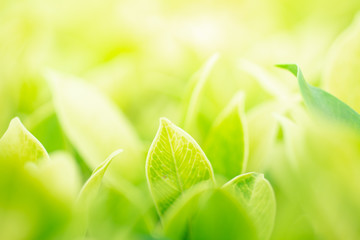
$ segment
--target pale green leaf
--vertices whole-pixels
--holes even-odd
[[[278,126],[275,120],[272,116],[272,114],[280,109],[283,104],[276,102],[267,102],[260,105],[251,110],[247,115],[247,121],[249,136],[249,155],[247,167],[247,171],[262,171],[266,167],[267,161],[275,139],[278,128]]]
[[[332,48],[326,66],[325,64],[324,79],[325,89],[335,96],[337,97],[353,108],[358,112],[360,112],[360,46],[360,16],[358,16],[353,23],[335,42]]]
[[[360,115],[350,107],[346,104],[337,98],[323,90],[316,87],[311,86],[306,82],[302,73],[300,69],[297,65],[293,64],[286,65],[277,65],[280,67],[288,70],[294,74],[297,77],[299,86],[306,105],[309,108],[315,112],[326,117],[342,122],[360,131]]]
[[[95,169],[90,177],[84,185],[81,190],[79,195],[78,202],[81,206],[85,207],[85,208],[89,206],[90,202],[93,201],[101,185],[102,180],[107,169],[114,158],[122,152],[121,148],[120,150],[117,150],[111,154],[108,158]]]
[[[276,208],[276,203],[275,199],[274,192],[269,182],[264,178],[263,174],[255,173],[247,173],[236,177],[222,187],[230,192],[238,199],[241,204],[248,212],[253,221],[256,228],[259,239],[269,239],[274,225]]]
[[[169,208],[176,199],[188,189],[197,184],[204,181],[214,181],[213,171],[210,163],[201,149],[194,139],[183,130],[178,127],[165,118],[161,118],[159,129],[149,150],[146,163],[146,172],[148,184],[158,211],[161,216]]]
[[[245,239],[249,240],[253,239],[257,239],[252,222],[246,212],[238,203],[235,198],[220,189],[216,189],[209,197],[203,206],[200,205],[198,211],[192,220],[190,231],[190,239],[211,239],[215,240],[219,239],[238,240]]]
[[[220,174],[230,179],[244,172],[246,168],[248,153],[248,141],[247,128],[245,120],[244,105],[244,94],[241,93],[236,95],[233,99],[216,120],[205,144],[205,151],[211,163],[216,174]]]
[[[199,98],[202,92],[210,74],[213,68],[219,57],[219,55],[215,54],[206,61],[206,62],[201,68],[195,75],[193,79],[193,84],[190,89],[189,91],[190,93],[188,99],[186,99],[186,110],[184,114],[184,119],[183,123],[185,131],[186,130],[188,130],[193,123],[194,119],[195,119],[198,108],[199,102]]]
[[[163,234],[171,239],[185,239],[188,231],[189,226],[188,224],[191,219],[196,212],[200,201],[203,194],[207,192],[213,188],[213,186],[207,182],[205,182],[196,185],[187,191],[182,195],[179,198],[173,205],[166,213],[163,218]]]
[[[42,159],[46,160],[50,159],[45,149],[41,143],[27,130],[21,122],[19,118],[14,118],[10,123],[9,127],[0,140],[0,160],[2,161],[7,159],[22,164],[26,162],[33,162],[35,163]]]
[[[26,168],[31,175],[39,180],[49,193],[53,194],[57,198],[62,199],[67,202],[72,204],[76,198],[79,193],[81,186],[81,179],[80,172],[77,165],[76,160],[67,152],[58,151],[54,152],[50,155],[50,161],[43,161],[38,164],[30,163],[26,164]]]
[[[251,219],[244,208],[238,203],[237,199],[227,192],[220,189],[207,190],[199,188],[187,200],[182,202],[183,203],[165,224],[164,227],[164,234],[172,239],[213,239],[257,239],[254,226]]]
[[[114,151],[120,148],[124,150],[121,161],[117,161],[111,169],[111,175],[117,178],[123,178],[133,181],[137,181],[143,177],[143,170],[142,145],[130,123],[115,105],[95,88],[81,80],[73,77],[58,74],[50,71],[47,76],[51,84],[53,93],[56,112],[59,118],[62,127],[71,142],[76,148],[89,166],[93,169],[101,163],[108,156]]]

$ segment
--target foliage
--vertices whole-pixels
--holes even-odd
[[[136,240],[205,239],[360,239],[359,219],[360,215],[360,126],[359,103],[360,21],[356,14],[360,7],[360,2],[355,0],[336,2],[322,0],[295,2],[280,0],[254,1],[168,1],[158,0],[52,1],[38,0],[6,1],[0,3],[0,134],[0,239],[19,240],[44,239],[124,239]],[[275,65],[293,73],[297,80],[273,65],[285,62],[298,63]]]

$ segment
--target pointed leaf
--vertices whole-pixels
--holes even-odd
[[[293,64],[286,65],[277,65],[280,67],[288,70],[294,74],[297,77],[301,92],[301,93],[308,108],[309,108],[317,113],[319,113],[326,117],[345,123],[350,126],[360,131],[360,115],[350,107],[346,104],[337,98],[323,90],[312,86],[308,84],[305,80],[303,75],[300,69],[297,65]]]
[[[97,192],[99,189],[104,175],[107,169],[114,158],[122,152],[122,150],[121,149],[114,152],[102,163],[95,169],[90,177],[87,181],[82,188],[80,193],[79,196],[78,203],[86,208],[89,204],[95,197]]]
[[[61,126],[72,143],[76,148],[89,166],[93,169],[99,165],[102,161],[114,151],[120,148],[124,150],[121,161],[117,161],[111,169],[111,175],[124,178],[131,181],[137,181],[143,177],[143,170],[142,145],[130,123],[115,105],[95,88],[81,80],[68,76],[58,74],[53,72],[48,72],[47,77],[51,84],[54,98],[55,109],[60,121]]]
[[[214,181],[212,168],[204,153],[194,139],[184,131],[166,119],[162,117],[159,129],[153,142],[149,150],[146,163],[146,171],[148,184],[158,211],[161,216],[180,195],[190,188],[198,183],[205,181]]]
[[[275,217],[276,207],[276,203],[274,193],[272,188],[269,182],[264,178],[263,174],[255,173],[247,173],[236,177],[223,186],[224,189],[229,191],[236,197],[245,209],[246,209],[253,220],[256,228],[259,239],[269,239],[273,228]]]
[[[213,68],[219,57],[219,54],[215,54],[211,57],[210,57],[195,76],[193,85],[191,88],[189,99],[185,99],[189,102],[186,103],[186,110],[184,114],[184,118],[183,125],[185,130],[188,130],[192,124],[196,115],[199,102],[199,98],[209,76]]]
[[[205,151],[212,164],[215,173],[220,174],[230,179],[244,172],[246,168],[248,153],[248,142],[247,127],[244,118],[244,94],[240,93],[234,97],[234,98],[226,108],[220,115],[216,121],[209,135],[205,145]]]
[[[21,122],[19,118],[14,118],[10,123],[9,127],[0,140],[0,160],[4,160],[8,159],[19,163],[32,162],[37,162],[41,159],[48,160],[49,157],[45,149],[42,145],[24,126]]]

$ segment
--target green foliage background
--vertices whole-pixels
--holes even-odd
[[[11,129],[0,141],[0,239],[183,239],[218,239],[220,233],[224,239],[250,238],[271,239],[360,239],[360,203],[359,184],[360,170],[359,98],[360,82],[360,20],[357,16],[360,6],[358,0],[336,1],[315,0],[213,1],[118,0],[90,1],[1,0],[0,8],[0,135]],[[214,171],[217,188],[241,173],[256,172],[253,179],[263,179],[261,172],[274,189],[276,202],[275,220],[260,213],[253,213],[243,201],[218,188],[203,195],[199,194],[209,186],[181,195],[167,216],[161,221],[145,175],[145,159],[158,128],[160,117],[166,117],[190,135],[178,135],[186,139],[193,138],[204,151]],[[194,218],[192,234],[178,225],[185,219],[192,219],[193,213],[202,202],[207,202]],[[284,65],[298,77],[298,81],[288,73],[273,65],[296,62],[301,67],[308,84],[294,65]],[[237,235],[229,222],[241,225],[245,235]],[[264,229],[259,230],[257,221],[264,221]],[[215,208],[221,202],[229,203],[223,208]],[[238,209],[236,202],[241,202],[244,208]],[[240,185],[243,193],[249,190]],[[252,227],[253,214],[257,219]],[[120,148],[125,151],[112,153]]]

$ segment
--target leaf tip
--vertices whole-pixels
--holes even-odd
[[[161,117],[160,120],[160,126],[169,126],[173,124],[170,120],[165,117]]]
[[[296,76],[298,75],[298,71],[299,67],[297,64],[276,64],[275,66],[280,68],[285,69],[289,71],[294,75]]]
[[[10,121],[10,125],[18,125],[22,126],[23,125],[19,117],[15,117]]]
[[[26,132],[30,134],[30,133],[26,128],[22,122],[19,117],[14,117],[10,122],[8,129],[8,130],[13,129],[17,129],[15,128],[21,129]]]

